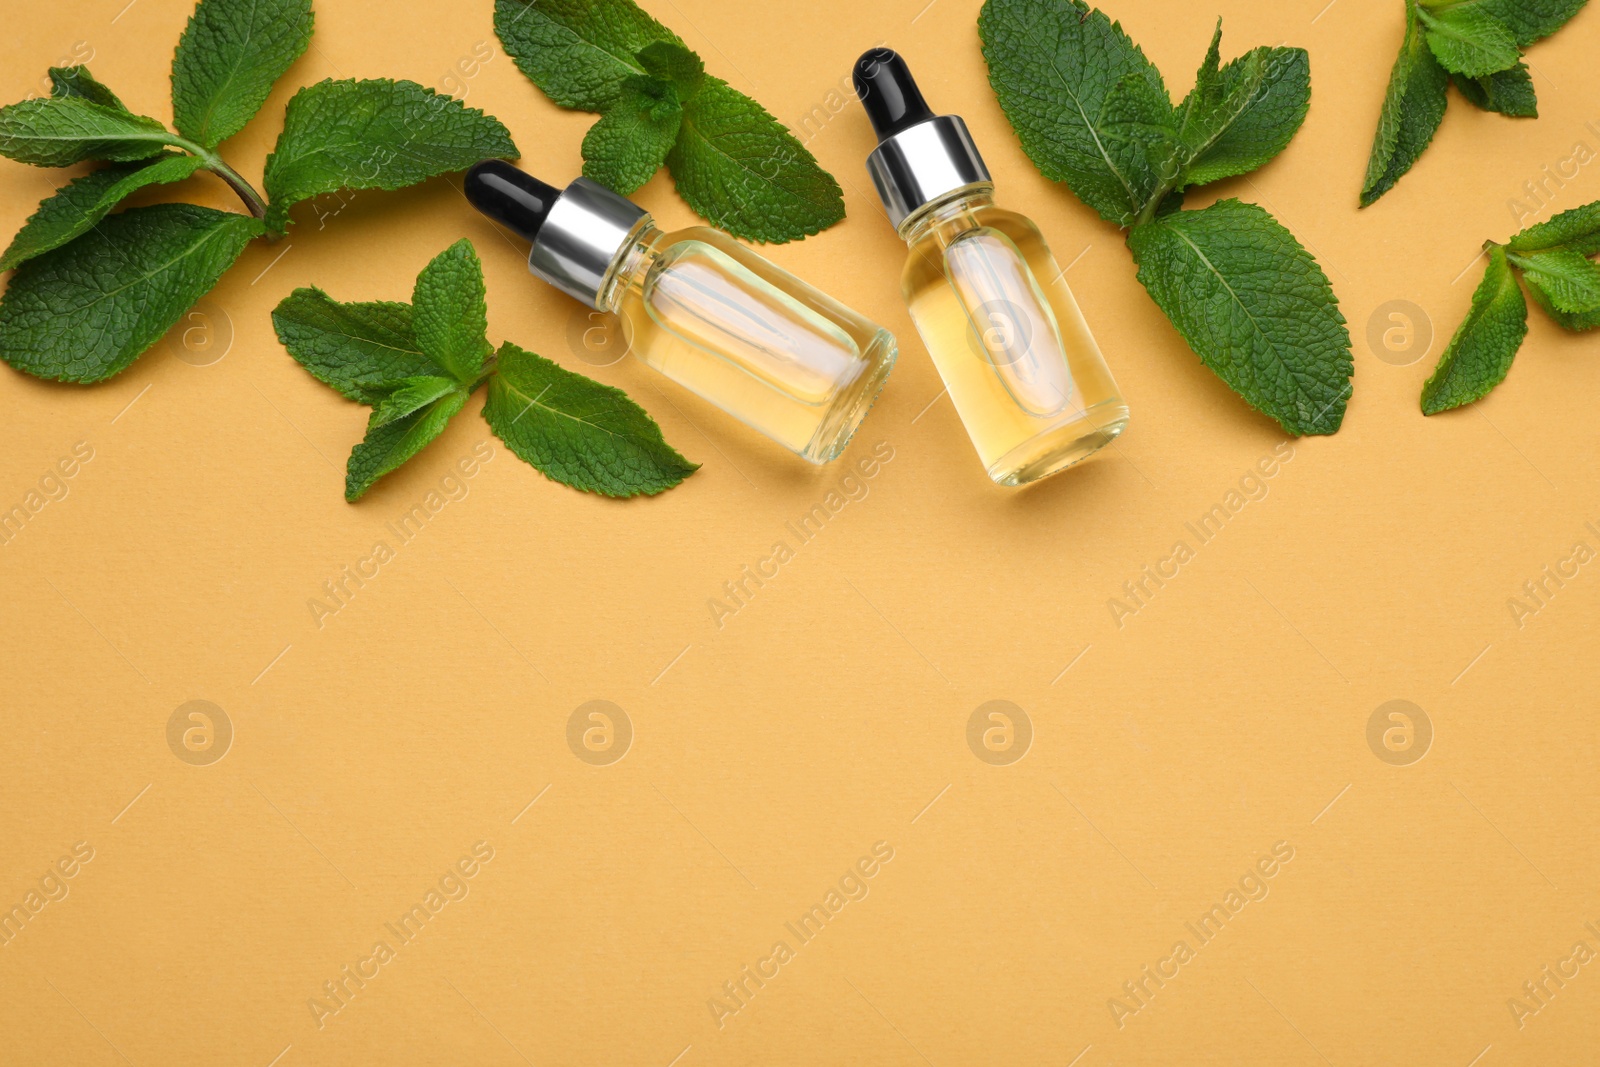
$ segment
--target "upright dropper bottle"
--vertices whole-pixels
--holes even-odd
[[[896,353],[894,336],[720,232],[703,226],[663,233],[643,208],[581,176],[561,191],[500,160],[476,165],[466,176],[465,193],[474,206],[532,243],[528,264],[532,273],[586,305],[620,316],[630,350],[648,365],[813,463],[826,463],[839,455],[866,415],[892,367]]]
[[[961,117],[933,115],[901,56],[882,47],[865,53],[854,66],[853,82],[880,141],[866,165],[890,220],[911,250],[901,279],[904,299],[990,478],[1007,487],[1033,482],[1082,460],[1113,440],[1127,424],[1128,409],[1041,232],[1027,217],[994,206],[992,179]]]

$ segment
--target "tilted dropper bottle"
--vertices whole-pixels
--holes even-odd
[[[896,354],[894,336],[718,231],[702,226],[664,233],[643,208],[581,176],[561,191],[500,160],[479,163],[466,176],[465,192],[472,205],[533,243],[528,262],[531,272],[590,307],[620,315],[630,350],[648,365],[815,464],[837,458],[866,415],[892,367]]]
[[[912,316],[991,480],[1011,487],[1035,481],[1082,460],[1113,440],[1127,424],[1129,410],[1039,229],[1026,217],[993,206],[993,183],[962,119],[933,115],[901,56],[881,47],[865,53],[854,66],[853,81],[881,144],[868,156],[867,167],[891,221],[911,249],[901,284]]]

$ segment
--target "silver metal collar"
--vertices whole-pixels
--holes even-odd
[[[560,194],[538,232],[528,258],[530,272],[589,306],[601,309],[601,290],[610,267],[648,213],[629,200],[588,179],[579,176]]]
[[[991,177],[962,119],[954,114],[937,117],[910,127],[882,141],[867,158],[867,168],[892,224],[898,230],[905,219],[922,206],[963,186],[990,181]]]

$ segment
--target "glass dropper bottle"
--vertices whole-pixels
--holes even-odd
[[[892,224],[911,250],[901,279],[904,299],[991,480],[1014,487],[1038,480],[1084,459],[1114,439],[1128,423],[1128,409],[1056,261],[1036,225],[1023,216],[995,206],[993,181],[961,117],[933,115],[902,58],[889,48],[866,52],[855,65],[852,80],[880,142],[866,165]]]
[[[700,226],[664,233],[642,207],[582,176],[561,191],[503,161],[478,163],[466,176],[465,192],[472,205],[532,243],[528,266],[535,275],[590,307],[620,316],[630,350],[646,364],[813,463],[827,463],[839,456],[868,412],[892,367],[897,350],[893,335],[719,231]]]

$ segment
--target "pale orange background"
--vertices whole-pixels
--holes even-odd
[[[1509,381],[1477,407],[1425,421],[1417,393],[1476,284],[1475,251],[1517,229],[1506,202],[1582,143],[1600,150],[1594,12],[1532,51],[1543,118],[1513,122],[1453,101],[1436,144],[1390,196],[1363,213],[1354,204],[1402,18],[1398,0],[1106,2],[1181,95],[1222,13],[1225,56],[1280,41],[1311,49],[1315,100],[1302,132],[1275,163],[1192,198],[1235,195],[1267,205],[1321,259],[1355,336],[1355,394],[1339,435],[1307,440],[1210,544],[1184,530],[1284,439],[1198,363],[1140,288],[1120,237],[1024,159],[986,84],[971,0],[772,4],[654,0],[646,4],[726,78],[793,126],[815,106],[838,108],[809,145],[845,189],[847,221],[770,255],[898,334],[902,361],[846,459],[814,471],[631,361],[590,369],[569,344],[573,305],[528,277],[521,250],[465,205],[455,177],[396,194],[362,193],[320,224],[307,206],[287,243],[253,246],[209,298],[232,348],[213,366],[189,366],[166,341],[102,387],[55,386],[4,370],[0,503],[9,508],[80,440],[95,456],[0,554],[5,730],[0,746],[0,905],[16,904],[76,841],[95,856],[0,954],[0,1060],[8,1064],[1014,1064],[1584,1064],[1600,1042],[1600,963],[1589,965],[1519,1030],[1505,1002],[1600,923],[1595,650],[1600,563],[1587,566],[1519,629],[1506,602],[1580,541],[1600,550],[1599,340],[1562,334],[1538,313]],[[839,95],[855,55],[881,41],[904,51],[936,108],[965,115],[1008,205],[1039,220],[1134,410],[1130,431],[1097,461],[1020,493],[987,482],[898,297],[903,248],[878,212],[861,164],[873,141],[858,108]],[[299,369],[272,337],[269,309],[295,286],[317,283],[342,299],[406,299],[420,266],[462,235],[475,241],[488,272],[491,332],[629,390],[702,471],[665,496],[619,504],[556,486],[509,454],[470,407],[439,440],[355,507],[341,500],[343,462],[365,415]],[[577,173],[588,115],[558,111],[513,66],[493,36],[490,0],[318,0],[315,43],[226,155],[256,177],[295,87],[327,77],[407,77],[435,87],[486,42],[467,100],[507,122],[533,170],[562,183]],[[188,0],[11,5],[0,49],[0,97],[19,100],[74,50],[135,109],[169,118],[167,68]],[[319,1029],[308,1003],[479,840],[495,850],[469,887]],[[1268,887],[1119,1030],[1106,1006],[1280,840],[1295,850]],[[706,605],[881,442],[894,458],[720,630]],[[1432,751],[1405,768],[1381,762],[1365,740],[1368,717],[1392,699],[1414,701],[1433,723]],[[991,767],[968,750],[968,716],[996,698],[1024,708],[1036,735],[1020,762]],[[624,708],[635,737],[621,762],[591,767],[567,747],[567,718],[592,698]],[[224,708],[236,735],[220,762],[193,767],[167,747],[168,717],[193,698]],[[1408,367],[1376,358],[1367,321],[1388,300],[1413,300],[1433,319],[1432,349]],[[880,840],[895,854],[809,945],[784,930]],[[386,529],[485,439],[495,456],[409,545]],[[381,538],[398,556],[320,629],[307,602]],[[1182,539],[1196,557],[1119,629],[1106,602]],[[11,235],[62,175],[0,162],[0,234]],[[719,1028],[707,1002],[783,938],[795,958]],[[669,226],[693,222],[663,171],[639,197]],[[1554,210],[1600,198],[1600,171],[1588,166],[1555,194]],[[176,192],[236,208],[226,188],[202,175]]]

